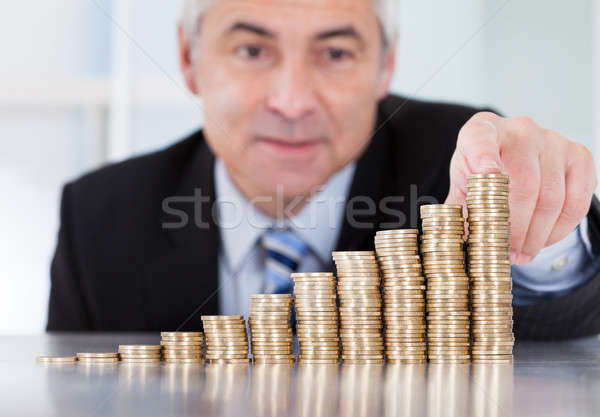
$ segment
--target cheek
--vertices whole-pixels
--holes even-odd
[[[251,118],[261,100],[261,83],[239,77],[226,71],[209,71],[199,73],[199,79],[202,84],[201,95],[205,117],[205,129],[213,138],[218,137],[220,142],[227,142],[227,148],[222,152],[243,151],[249,139],[248,132]]]
[[[375,112],[378,100],[377,95],[377,85],[372,74],[360,72],[353,76],[340,80],[329,80],[321,90],[323,99],[327,106],[329,112],[337,133],[334,137],[333,145],[337,152],[341,153],[344,158],[357,156],[368,141],[372,132],[375,121]]]

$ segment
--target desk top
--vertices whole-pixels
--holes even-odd
[[[0,414],[14,416],[224,416],[378,416],[567,416],[600,416],[600,337],[563,342],[520,342],[515,347],[515,364],[509,365],[390,365],[385,366],[319,365],[300,366],[270,365],[128,365],[38,364],[34,357],[45,354],[72,355],[79,351],[116,351],[118,343],[159,343],[159,334],[53,334],[48,335],[0,337]]]

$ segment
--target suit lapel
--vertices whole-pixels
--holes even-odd
[[[386,187],[386,180],[385,176],[387,160],[389,153],[389,139],[385,126],[375,134],[364,153],[357,162],[355,173],[346,204],[347,208],[353,206],[362,211],[368,208],[366,201],[374,202],[376,206],[384,195]],[[352,222],[347,210],[346,212],[336,250],[341,251],[374,250],[374,233],[384,219],[378,206],[373,213],[354,216]],[[376,126],[380,126],[383,120],[380,111]]]
[[[201,132],[196,135],[197,146],[182,169],[180,179],[174,186],[169,204],[170,212],[177,209],[177,215],[162,211],[161,226],[166,237],[165,242],[164,255],[150,263],[146,269],[146,278],[148,309],[151,329],[173,330],[201,329],[201,314],[218,314],[219,309],[218,296],[218,270],[219,232],[215,221],[212,217],[212,206],[215,200],[214,171],[215,158],[206,143]],[[178,222],[184,214],[188,221],[181,227],[165,227],[165,224]]]

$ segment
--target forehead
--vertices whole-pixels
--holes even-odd
[[[316,30],[321,26],[337,24],[353,24],[360,30],[367,31],[378,28],[378,22],[372,0],[214,0],[204,16],[214,16],[213,22],[220,26],[225,27],[239,20],[250,19],[255,23],[259,23],[275,30],[294,30],[295,32]]]

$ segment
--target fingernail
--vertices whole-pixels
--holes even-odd
[[[524,265],[528,263],[533,259],[531,256],[521,253],[519,256],[517,264],[520,265]]]
[[[517,264],[518,257],[518,253],[516,251],[512,250],[510,250],[510,260],[511,264]]]
[[[480,159],[479,164],[479,169],[481,173],[493,173],[490,171],[499,171],[500,169],[500,163],[496,159],[485,156]]]

